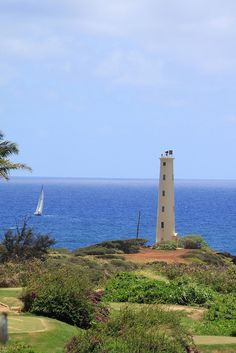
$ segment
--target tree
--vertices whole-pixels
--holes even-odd
[[[15,260],[17,261],[22,260],[26,260],[34,258],[44,259],[50,247],[56,242],[47,235],[37,234],[32,228],[27,226],[27,219],[25,219],[21,227],[17,226],[15,232],[11,229],[7,230],[3,238],[2,244],[0,244],[0,260],[3,262],[11,260]]]
[[[7,140],[5,140],[4,135],[0,130],[0,179],[3,179],[8,180],[10,171],[14,170],[18,170],[21,169],[31,171],[31,168],[25,164],[19,163],[14,163],[9,160],[8,157],[12,155],[16,155],[20,152],[19,151],[17,144]]]

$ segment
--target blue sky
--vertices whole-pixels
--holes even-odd
[[[177,178],[236,179],[235,157],[236,147],[236,2],[232,0],[219,1],[215,0],[118,0],[0,0],[0,129],[4,131],[7,137],[19,144],[21,152],[17,160],[27,163],[33,167],[33,176],[112,177],[156,178],[158,174],[160,153],[166,149],[175,149],[175,174]],[[19,172],[13,175],[23,175]]]

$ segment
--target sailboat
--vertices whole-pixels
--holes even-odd
[[[44,199],[44,194],[43,185],[42,187],[38,201],[37,207],[36,208],[36,212],[35,210],[34,215],[39,216],[41,216],[43,211]]]

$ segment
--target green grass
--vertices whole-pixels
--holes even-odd
[[[18,297],[20,294],[22,290],[22,288],[0,288],[0,298],[3,297],[11,297],[18,298]]]
[[[22,289],[23,288],[0,288],[0,303],[2,303],[7,305],[10,307],[18,307],[22,305],[22,303],[18,298],[21,293]]]
[[[56,320],[43,317],[39,317],[28,315],[9,316],[10,336],[9,344],[17,342],[23,343],[31,346],[33,350],[37,353],[63,353],[65,343],[73,336],[77,334],[78,330],[77,328],[62,322]],[[18,322],[17,319],[23,320]],[[36,332],[38,331],[44,331],[42,332]]]
[[[8,326],[10,335],[11,334],[20,333],[33,333],[41,331],[46,331],[49,325],[48,320],[47,318],[39,317],[35,317],[23,315],[9,315],[8,322],[9,322]]]
[[[234,344],[232,345],[200,345],[201,353],[236,353],[236,345]]]
[[[167,283],[169,283],[169,281],[164,275],[158,274],[154,271],[147,269],[139,269],[141,270],[137,270],[132,273],[143,276],[148,278],[151,279],[162,281],[163,281]]]
[[[64,353],[64,345],[71,337],[77,334],[78,330],[77,328],[62,322],[44,317],[37,316],[26,314],[21,314],[19,315],[11,313],[8,318],[9,322],[9,335],[10,337],[9,344],[18,342],[31,346],[36,353]],[[22,288],[0,288],[0,302],[1,302],[10,306],[20,306],[22,303],[18,298],[21,292]]]
[[[235,333],[236,321],[234,320],[216,320],[212,321],[204,320],[197,320],[199,321],[193,320],[187,316],[183,316],[182,321],[186,328],[190,329],[193,335],[208,336],[228,336],[235,337]]]

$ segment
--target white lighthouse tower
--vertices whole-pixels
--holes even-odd
[[[158,212],[156,234],[156,243],[159,243],[163,241],[168,241],[177,239],[175,231],[175,221],[174,198],[174,184],[173,163],[174,159],[172,149],[162,154],[160,158],[160,174],[159,183],[158,206]]]

